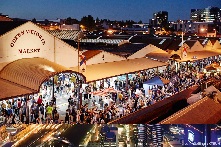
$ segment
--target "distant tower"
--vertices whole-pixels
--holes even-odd
[[[138,131],[137,135],[138,137],[138,142],[143,144],[144,147],[145,147],[146,141],[145,142],[146,138],[146,133],[147,135],[146,131],[147,133],[146,129],[146,125],[144,124],[139,124],[137,125]]]
[[[159,124],[146,124],[146,135],[147,133],[146,138],[147,146],[150,146],[151,143],[153,146],[159,147],[163,147],[163,143],[162,145],[163,139],[163,135],[162,126]]]

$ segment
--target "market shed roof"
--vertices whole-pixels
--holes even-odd
[[[167,65],[167,63],[165,63],[161,62],[146,58],[139,58],[137,59],[131,59],[120,61],[104,63],[99,64],[87,65],[86,70],[87,71],[83,73],[85,76],[87,81],[85,82],[90,82],[103,79],[126,74],[144,70],[152,68],[159,67]],[[70,69],[74,69],[72,70],[77,71],[78,66],[73,68]]]
[[[42,83],[47,80],[51,77],[59,73],[68,72],[75,72],[63,66],[57,64],[46,59],[42,58],[24,58],[12,62],[6,65],[0,72],[0,99],[6,99],[11,97],[24,95],[32,93],[38,93],[39,90]]]
[[[210,98],[206,97],[189,106],[179,111],[173,115],[162,121],[161,124],[215,124],[220,122],[221,114],[221,104],[219,103],[217,103],[213,100]]]

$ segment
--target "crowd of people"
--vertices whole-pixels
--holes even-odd
[[[58,123],[59,118],[59,114],[57,110],[56,111],[56,107],[52,100],[50,104],[47,102],[45,106],[42,100],[42,95],[40,95],[36,102],[34,96],[32,99],[28,100],[25,98],[12,99],[12,101],[7,100],[6,103],[2,102],[0,104],[0,112],[1,120],[0,122],[7,124],[29,123],[35,123],[39,124],[45,122],[49,123],[52,119],[54,123]]]
[[[128,84],[122,81],[115,81],[115,85],[110,88],[116,89],[116,92],[108,92],[103,96],[93,96],[93,90],[98,90],[98,88],[90,85],[84,89],[83,100],[83,104],[79,105],[77,88],[75,82],[72,76],[63,74],[55,78],[55,95],[51,96],[52,90],[52,79],[43,84],[40,95],[36,98],[33,94],[28,97],[17,98],[0,102],[0,122],[7,124],[26,123],[35,123],[39,124],[44,123],[56,123],[93,124],[98,123],[100,124],[107,123],[113,120],[117,119],[160,101],[189,87],[196,84],[200,84],[202,81],[202,77],[198,76],[200,71],[197,66],[188,67],[186,66],[180,66],[180,69],[176,71],[172,68],[166,68],[166,70],[159,72],[153,70],[149,70],[136,73],[132,78],[128,80]],[[156,76],[159,76],[170,81],[162,85],[153,85],[148,95],[145,95],[145,90],[142,83]],[[56,101],[58,94],[61,98],[64,94],[68,96],[67,102],[68,104],[64,116],[62,116],[57,109]],[[99,88],[100,91],[106,89],[101,85]],[[205,74],[203,78],[208,78]]]

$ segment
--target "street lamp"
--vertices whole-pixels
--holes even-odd
[[[201,28],[201,32],[204,32],[206,30],[203,28]]]
[[[79,58],[80,52],[80,38],[78,33],[78,73],[80,68],[80,67],[79,63],[80,64]]]

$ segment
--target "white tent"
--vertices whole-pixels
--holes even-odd
[[[169,80],[164,79],[164,78],[157,76],[143,83],[143,87],[145,91],[145,95],[149,95],[150,94],[149,91],[153,86],[154,85],[162,86],[170,82],[169,81]]]

